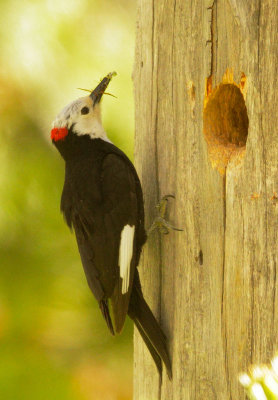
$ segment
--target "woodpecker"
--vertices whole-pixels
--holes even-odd
[[[113,335],[121,332],[127,313],[134,322],[152,356],[160,374],[162,373],[162,360],[165,365],[169,378],[172,378],[171,365],[164,334],[143,297],[137,266],[139,262],[141,250],[147,238],[144,223],[144,208],[142,190],[138,176],[133,165],[126,155],[109,140],[101,122],[101,99],[114,73],[109,73],[88,96],[79,98],[68,105],[59,113],[52,125],[51,139],[65,161],[65,179],[61,199],[61,211],[69,228],[74,230],[82,263],[89,287],[98,302],[102,314],[110,331]]]

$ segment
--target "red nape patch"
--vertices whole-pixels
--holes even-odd
[[[55,141],[62,140],[68,135],[68,129],[64,127],[65,128],[53,128],[51,131],[51,139]]]

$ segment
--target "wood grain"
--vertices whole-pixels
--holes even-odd
[[[175,0],[138,0],[137,32],[134,73],[136,118],[135,163],[143,185],[147,227],[152,223],[155,203],[165,194],[174,194],[177,198],[169,204],[168,218],[175,225],[183,228],[184,232],[174,232],[162,238],[155,234],[145,246],[140,267],[140,273],[144,294],[167,335],[173,364],[173,382],[168,381],[165,373],[161,383],[154,365],[139,336],[135,333],[134,378],[134,400],[244,399],[244,393],[238,382],[238,374],[252,362],[268,362],[277,346],[277,292],[276,271],[277,265],[278,179],[277,162],[278,148],[277,78],[278,60],[278,10],[276,2],[265,0],[246,1],[238,0],[191,1]],[[246,105],[249,119],[249,130],[244,160],[232,159],[223,177],[212,167],[203,133],[203,110],[206,79],[211,75],[214,88],[220,82],[227,68],[233,69],[235,82],[239,82],[242,71],[247,77]]]

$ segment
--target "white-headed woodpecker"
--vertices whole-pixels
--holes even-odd
[[[144,225],[144,209],[141,185],[134,166],[123,152],[110,142],[102,126],[101,119],[100,101],[114,73],[109,73],[89,95],[78,99],[66,106],[54,120],[51,132],[51,140],[65,160],[65,180],[61,200],[61,210],[69,227],[74,230],[83,266],[89,286],[99,304],[102,313],[111,333],[120,333],[125,321],[126,313],[133,320],[150,352],[160,373],[162,372],[162,360],[166,367],[169,378],[172,376],[171,365],[167,349],[165,336],[143,297],[137,268],[142,247],[147,237]],[[111,319],[108,301],[110,302],[113,318]]]

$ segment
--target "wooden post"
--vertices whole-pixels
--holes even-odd
[[[138,23],[134,74],[136,115],[135,163],[143,186],[147,227],[152,223],[155,203],[165,194],[174,194],[177,198],[169,203],[168,219],[175,225],[183,228],[184,232],[174,232],[162,237],[155,233],[146,245],[141,260],[140,273],[145,296],[167,335],[173,367],[173,382],[168,381],[165,372],[161,383],[154,365],[139,335],[135,333],[134,388],[134,400],[244,399],[244,393],[238,382],[238,374],[252,363],[269,361],[277,347],[278,330],[277,313],[278,301],[276,275],[278,248],[278,103],[277,73],[278,69],[278,12],[277,1],[269,0],[160,0],[138,0]]]

